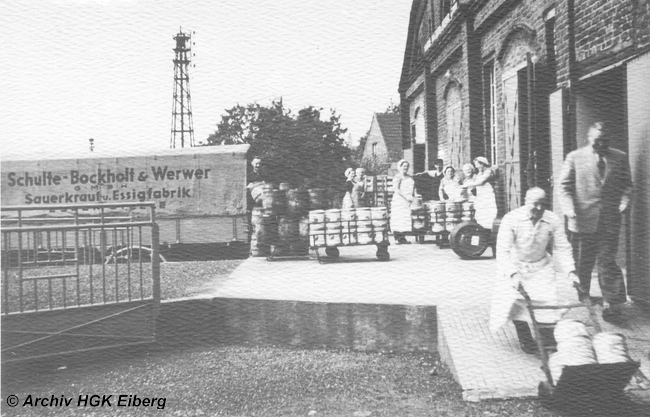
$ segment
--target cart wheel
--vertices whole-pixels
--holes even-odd
[[[376,253],[377,258],[381,261],[387,261],[390,259],[390,255],[386,247],[379,247]]]
[[[338,258],[340,253],[337,247],[326,247],[325,251],[328,258]]]

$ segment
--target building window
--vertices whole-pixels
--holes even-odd
[[[411,127],[411,138],[414,143],[416,140],[416,136],[417,130],[416,132],[416,127],[417,126],[413,125]]]
[[[496,89],[496,84],[494,66],[494,60],[483,67],[484,105],[485,133],[485,148],[486,156],[492,164],[498,164],[498,155],[497,126],[497,112]]]
[[[557,82],[556,69],[556,57],[555,34],[555,9],[552,9],[545,14],[545,24],[546,56],[549,78],[549,82],[554,88]]]
[[[378,143],[372,143],[372,157],[377,157],[377,147]]]

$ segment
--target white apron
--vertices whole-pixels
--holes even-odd
[[[412,227],[410,202],[396,192],[395,192],[392,199],[390,217],[390,227],[392,232],[412,232]],[[413,195],[414,187],[415,182],[412,177],[406,177],[401,179],[400,189],[403,194],[408,195]],[[395,185],[395,178],[393,182]]]
[[[571,292],[563,289],[558,281],[552,256],[548,255],[545,259],[532,263],[520,263],[518,267],[524,289],[535,304],[546,305],[554,305],[577,302],[577,295],[570,297]],[[512,286],[512,278],[497,274],[494,282],[490,313],[490,330],[495,332],[511,320],[531,321],[529,313],[522,295]],[[543,323],[554,323],[560,320],[566,309],[559,309],[555,310],[535,310],[536,321]],[[561,297],[557,294],[568,294]]]
[[[497,216],[497,208],[494,190],[492,186],[488,181],[482,185],[476,187],[476,197],[474,201],[475,219],[481,226],[491,231],[494,220]]]

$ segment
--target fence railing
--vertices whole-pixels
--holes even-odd
[[[1,207],[2,241],[0,245],[2,253],[2,315],[8,314],[142,300],[160,301],[159,229],[155,221],[155,203],[117,203],[92,205],[54,205],[45,207],[23,206]]]

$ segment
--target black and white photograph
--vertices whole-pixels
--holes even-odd
[[[0,112],[0,274],[0,416],[185,416],[427,417],[431,416],[650,417],[650,0],[333,0],[328,2],[187,0],[18,0],[3,2],[0,23],[3,40]]]

